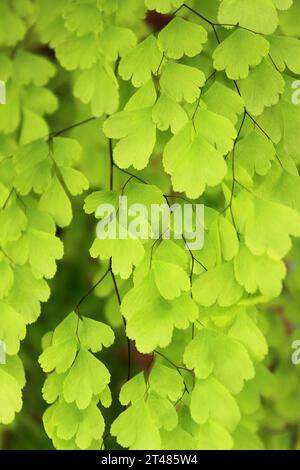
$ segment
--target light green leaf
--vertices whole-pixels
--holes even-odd
[[[54,370],[58,373],[66,372],[72,365],[76,356],[78,345],[78,340],[76,334],[79,322],[79,318],[73,313],[71,313],[55,328],[51,344],[41,355],[39,359],[39,362],[42,368],[46,372],[50,372]]]
[[[265,107],[269,107],[278,103],[280,96],[284,91],[285,86],[285,82],[282,76],[269,61],[263,60],[260,65],[250,72],[249,76],[245,79],[238,82],[242,98],[244,99],[245,105],[248,111],[256,116],[261,114]]]
[[[294,73],[296,74],[300,74],[300,40],[296,38],[283,36],[272,36],[270,39],[270,46],[271,44],[270,54],[278,69],[283,73],[286,67]]]
[[[61,183],[57,177],[54,177],[46,189],[41,198],[39,204],[39,209],[48,213],[52,216],[58,226],[63,227],[69,225],[72,219],[72,207],[69,199]]]
[[[237,315],[233,325],[232,326],[229,331],[229,337],[233,338],[237,340],[245,346],[253,360],[258,361],[262,361],[268,352],[268,346],[266,340],[261,332],[249,315],[243,312],[242,312]]]
[[[152,450],[159,449],[161,441],[159,431],[156,424],[155,424],[148,408],[143,400],[139,400],[119,415],[113,423],[111,427],[111,434],[116,437],[118,443],[122,446],[131,450]]]
[[[226,164],[220,152],[215,149],[213,145],[206,140],[200,133],[196,134],[194,129],[192,123],[188,123],[169,141],[164,150],[163,160],[165,171],[171,175],[174,190],[180,192],[186,192],[187,196],[193,199],[197,198],[204,192],[206,185],[211,186],[215,186],[221,182],[226,173]]]
[[[254,255],[259,256],[265,254],[274,259],[280,259],[285,256],[291,247],[291,235],[296,236],[300,236],[300,215],[294,210],[286,206],[265,200],[255,196],[243,190],[238,196],[234,205],[234,211],[240,232],[244,233],[246,245]]]
[[[102,362],[100,361],[85,349],[80,349],[74,362],[66,376],[63,386],[63,395],[66,402],[69,403],[75,402],[79,409],[84,409],[89,406],[94,396],[102,393],[110,381],[110,376],[109,372]]]
[[[233,262],[229,262],[216,266],[215,268],[201,274],[193,283],[193,297],[198,304],[208,307],[213,305],[217,302],[220,306],[225,307],[231,306],[239,301],[243,294],[243,289],[236,281],[234,275]]]
[[[195,320],[198,315],[198,309],[188,294],[184,294],[177,298],[171,301],[162,298],[157,289],[152,275],[150,275],[126,294],[122,302],[121,311],[127,321],[127,334],[131,339],[135,340],[138,350],[143,353],[150,353],[158,346],[165,347],[170,343],[174,328],[183,329],[187,329],[190,322]],[[151,335],[148,334],[151,330]]]
[[[201,450],[231,450],[233,446],[233,442],[230,434],[221,426],[215,422],[210,419],[208,422],[200,426],[198,432],[195,436],[197,443],[197,448]]]
[[[241,165],[252,178],[255,173],[262,175],[266,175],[271,167],[271,161],[274,160],[276,152],[273,143],[260,133],[256,131],[252,131],[245,137],[237,142],[235,152],[237,165]]]
[[[107,325],[101,322],[88,318],[84,317],[79,325],[78,332],[79,339],[82,347],[90,350],[94,353],[101,351],[103,346],[107,348],[113,344],[115,336],[113,330]]]
[[[162,58],[162,54],[158,46],[156,38],[152,35],[150,35],[146,39],[129,51],[130,52],[121,59],[119,67],[119,75],[125,80],[132,80],[132,82],[135,87],[139,87],[145,84],[151,77],[151,73],[156,73]]]
[[[74,92],[75,97],[80,99],[85,104],[91,103],[92,114],[96,117],[101,117],[104,113],[109,115],[117,111],[119,103],[119,98],[118,83],[111,67],[104,63],[105,64],[96,64],[91,68],[82,72],[75,83]]]
[[[6,353],[10,355],[14,355],[18,353],[20,346],[20,341],[24,339],[26,334],[26,330],[24,318],[9,305],[7,303],[0,301],[1,316],[0,333],[0,340],[4,342],[6,347]]]
[[[231,122],[235,125],[238,119],[238,115],[242,114],[244,110],[244,103],[242,98],[235,92],[231,89],[220,82],[216,80],[208,89],[203,96],[203,100],[210,110],[217,114],[220,114],[225,117],[231,120]]]
[[[162,73],[160,80],[160,85],[162,92],[169,96],[176,101],[179,102],[185,101],[192,104],[199,97],[201,88],[205,82],[205,76],[203,72],[197,68],[169,61],[166,65]]]
[[[268,297],[276,297],[281,294],[282,286],[282,282],[286,274],[286,269],[284,263],[280,260],[275,260],[270,258],[266,255],[256,256],[253,255],[244,244],[241,243],[238,254],[234,261],[234,268],[235,276],[240,285],[244,287],[247,292],[254,294],[259,289],[262,294]]]
[[[206,423],[210,419],[219,424],[230,432],[234,431],[241,417],[240,411],[234,398],[222,384],[212,376],[204,380],[197,380],[195,387],[191,395],[191,413],[192,417],[197,423],[202,424]]]
[[[197,377],[201,379],[206,379],[212,374],[233,394],[239,393],[242,389],[245,381],[254,377],[254,368],[247,351],[242,344],[220,332],[209,329],[205,329],[200,331],[188,345],[184,354],[184,361],[187,367],[194,370]]]
[[[183,393],[184,388],[184,384],[183,379],[176,369],[172,369],[159,363],[155,363],[151,371],[149,378],[149,383],[151,390],[155,391],[159,395],[163,397],[168,397],[170,400],[175,402],[180,399]]]
[[[179,59],[186,55],[192,57],[198,54],[202,51],[203,46],[206,42],[208,37],[206,30],[201,26],[176,16],[174,19],[170,21],[164,29],[158,34],[158,41],[167,57],[174,59]]]
[[[222,0],[219,10],[218,17],[220,23],[236,25],[236,24],[253,30],[258,33],[268,34],[272,34],[275,30],[278,24],[278,17],[277,12],[272,0],[251,0],[251,8],[245,5],[245,0]]]
[[[233,80],[246,78],[249,73],[249,68],[257,66],[262,61],[263,57],[267,56],[270,48],[268,41],[262,37],[251,32],[241,29],[237,29],[232,33],[222,42],[217,47],[213,54],[214,68],[219,71],[225,71],[228,77]]]
[[[151,10],[155,10],[160,13],[164,14],[169,12],[173,9],[177,8],[182,4],[182,0],[145,0],[145,4],[148,9]]]
[[[156,124],[159,130],[164,131],[168,130],[170,126],[172,134],[177,134],[188,121],[188,117],[186,113],[182,107],[175,101],[166,94],[161,94],[158,99],[153,108],[152,115],[153,122]]]

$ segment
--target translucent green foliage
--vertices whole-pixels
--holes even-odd
[[[158,40],[164,51],[167,56],[172,59],[180,59],[183,55],[187,55],[188,57],[192,57],[198,54],[202,51],[202,46],[207,40],[207,32],[202,26],[189,22],[181,18],[175,18],[158,34]]]
[[[149,209],[144,219],[140,222],[142,227],[146,227],[146,232],[150,234],[151,203],[161,205],[165,201],[162,193],[157,187],[140,183],[133,183],[127,185],[123,193],[127,198],[126,207],[125,207],[115,191],[105,191],[93,193],[86,198],[85,205],[85,212],[90,213],[95,212],[96,217],[100,219],[100,225],[97,230],[97,237],[90,250],[92,257],[98,257],[102,260],[107,260],[111,258],[113,272],[125,280],[131,275],[133,266],[137,266],[142,259],[145,253],[144,245],[145,241],[134,236],[130,231],[131,223],[134,223],[134,218],[129,212],[131,206],[136,203],[143,204]],[[97,209],[102,204],[107,204],[107,208],[104,214],[98,214]],[[103,236],[107,232],[111,232],[112,236],[108,237]],[[122,211],[122,219],[119,218],[120,210]],[[113,208],[113,214],[110,212]]]
[[[148,9],[151,10],[155,10],[159,12],[164,14],[169,12],[173,9],[177,8],[178,7],[182,4],[181,0],[145,0],[145,4]]]
[[[235,279],[233,272],[233,265],[231,261],[217,266],[213,269],[202,274],[193,284],[193,296],[200,305],[207,306],[211,306],[217,302],[220,306],[227,307],[237,303],[243,295],[243,290]]]
[[[253,70],[246,79],[240,81],[239,84],[242,97],[244,100],[247,110],[256,116],[261,114],[266,106],[268,107],[278,103],[280,95],[284,92],[285,82],[282,76],[274,67],[271,63],[266,60],[263,60],[260,65]]]
[[[110,375],[105,365],[92,354],[101,350],[102,346],[109,347],[114,341],[114,334],[110,327],[104,324],[88,318],[80,318],[72,312],[54,331],[49,345],[41,355],[39,361],[44,371],[51,373],[46,380],[43,389],[43,395],[46,401],[51,405],[44,414],[44,422],[46,431],[55,444],[62,448],[73,448],[88,449],[95,440],[95,445],[100,447],[105,426],[103,417],[97,405],[98,401],[103,399],[105,405],[110,403],[103,394],[107,394],[107,387],[110,381]]]
[[[291,247],[291,235],[296,236],[300,236],[300,216],[296,211],[286,206],[257,197],[243,190],[239,195],[236,201],[235,208],[240,231],[244,233],[245,237],[245,243],[252,253],[257,256],[267,254],[274,259],[279,259],[286,255]]]
[[[178,102],[185,101],[192,104],[199,96],[200,92],[200,88],[204,85],[205,77],[202,71],[196,68],[181,64],[169,61],[163,71],[160,81],[162,91]]]
[[[300,43],[299,39],[294,38],[290,37],[278,36],[274,36],[270,38],[271,47],[270,52],[272,57],[277,67],[280,71],[284,71],[286,67],[294,73],[299,74],[300,72],[300,64],[299,57],[300,47]]]
[[[162,347],[166,347],[171,341],[174,328],[184,329],[188,328],[189,324],[196,319],[198,312],[196,305],[187,294],[183,294],[173,300],[167,300],[161,297],[152,274],[144,279],[140,284],[135,286],[125,297],[122,303],[121,311],[127,321],[127,335],[136,342],[137,347],[141,352],[146,353],[150,352],[158,346]],[[151,328],[152,333],[149,337],[149,328]]]
[[[220,152],[213,146],[213,142],[209,142],[200,132],[196,133],[191,123],[187,123],[181,130],[181,131],[172,138],[165,147],[163,161],[166,172],[170,174],[172,178],[172,183],[175,190],[185,192],[188,197],[195,199],[204,192],[206,185],[211,186],[215,186],[221,182],[226,173],[226,164]],[[214,172],[211,171],[211,165],[214,161]]]
[[[210,419],[211,419],[229,431],[233,431],[240,419],[240,412],[235,400],[225,387],[218,380],[211,376],[204,380],[198,380],[192,393],[191,402],[191,412],[193,419],[200,424],[204,424]]]
[[[298,169],[300,161],[299,52],[299,2],[290,0],[205,0],[186,4],[176,0],[4,0],[0,3],[0,80],[5,83],[6,104],[0,105],[0,405],[1,435],[21,410],[25,373],[18,355],[21,349],[30,380],[24,414],[9,430],[9,436],[30,432],[31,423],[38,427],[39,403],[34,403],[34,421],[29,414],[32,387],[40,378],[32,374],[32,350],[48,323],[59,325],[43,337],[39,361],[46,378],[42,392],[47,408],[42,421],[55,449],[96,450],[118,446],[132,450],[198,450],[299,448],[299,369],[291,362],[299,360],[299,351],[294,347],[299,337],[299,243],[293,239],[300,236],[300,190]],[[53,278],[64,253],[63,240],[69,266],[73,267],[74,256],[81,256],[80,271],[67,277],[65,268],[53,287],[54,299],[39,325],[33,326],[28,343],[22,348],[28,326],[36,321],[51,293],[46,280]],[[173,213],[163,225],[162,212],[152,215],[153,204],[184,208],[193,201],[193,223],[188,233],[180,234]],[[85,275],[88,283],[94,281],[71,315],[63,316],[62,301],[71,302]],[[91,318],[81,315],[82,302],[95,293],[101,309]],[[204,231],[204,246],[199,250],[186,243],[191,230]],[[205,204],[204,219],[197,227],[194,212],[196,203]],[[76,217],[72,227],[72,200],[92,186],[91,193],[76,200]],[[91,240],[92,263],[84,262],[85,239]],[[76,278],[76,288],[64,295],[70,280]],[[119,344],[104,357],[103,349],[112,346],[116,337]],[[132,206],[144,208],[138,220]]]
[[[245,4],[244,0],[222,0],[221,3],[218,15],[219,22],[222,23],[235,25],[238,24],[243,27],[251,29],[258,33],[268,34],[272,34],[275,30],[278,24],[278,15],[274,4],[272,0],[254,0],[251,2],[251,6],[245,8]]]
[[[156,98],[156,93],[152,81],[151,81],[135,94],[127,104],[124,110],[115,114],[105,121],[104,128],[104,132],[108,137],[120,139],[114,149],[114,161],[122,168],[126,168],[131,165],[140,170],[146,166],[153,150],[156,140],[156,128],[152,118],[152,106],[155,102]]]
[[[254,368],[246,349],[239,341],[227,336],[223,333],[208,329],[205,330],[201,330],[187,347],[184,356],[184,361],[188,368],[194,368],[196,376],[200,379],[205,379],[213,374],[231,393],[236,394],[242,390],[244,381],[254,377]]]
[[[234,264],[235,275],[237,280],[245,289],[249,293],[254,294],[259,289],[262,294],[268,297],[275,297],[280,294],[282,287],[282,281],[286,274],[286,269],[283,262],[280,260],[275,260],[265,255],[257,256],[253,255],[249,249],[245,245],[241,244],[239,250],[239,252],[235,259]],[[268,276],[264,275],[267,271]]]
[[[270,169],[272,160],[274,160],[276,151],[274,146],[268,138],[261,133],[253,131],[239,141],[236,146],[236,151],[237,165],[241,165],[246,170],[250,177],[253,177],[254,173],[257,173],[261,175],[266,175]]]
[[[268,53],[270,47],[268,41],[261,36],[242,29],[237,29],[217,47],[213,54],[214,66],[216,70],[225,70],[227,77],[233,79],[246,78],[249,73],[249,68],[257,66]]]
[[[159,49],[156,38],[151,35],[146,39],[130,51],[126,56],[121,59],[119,67],[119,73],[124,80],[128,80],[132,79],[132,82],[135,87],[139,87],[145,84],[150,78],[152,73],[157,72],[162,58],[162,54]]]

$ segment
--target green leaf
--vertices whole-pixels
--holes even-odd
[[[152,80],[151,80],[133,96],[124,109],[125,110],[115,114],[107,119],[104,124],[103,129],[107,137],[116,139],[120,139],[114,148],[113,152],[114,160],[119,167],[126,168],[131,165],[140,170],[146,167],[153,150],[156,140],[156,127],[152,119],[152,107],[156,100],[156,94]],[[144,104],[140,104],[142,99]]]
[[[1,2],[0,9],[1,26],[0,29],[0,45],[14,46],[24,37],[26,30],[25,24],[22,20],[13,10],[10,5],[5,2]]]
[[[126,294],[122,302],[121,311],[127,321],[127,334],[131,339],[135,340],[138,350],[143,353],[150,353],[158,346],[165,347],[170,343],[172,336],[174,327],[180,329],[187,329],[190,321],[194,321],[198,315],[197,307],[188,294],[184,294],[177,298],[171,301],[162,298],[157,289],[152,275],[150,275]],[[151,335],[148,334],[151,330]]]
[[[169,400],[162,397],[155,393],[151,392],[148,397],[147,402],[152,418],[154,422],[159,429],[163,428],[169,431],[173,430],[177,426],[178,422],[178,418],[177,413],[175,407],[171,404]]]
[[[237,144],[235,148],[237,165],[241,165],[252,178],[256,172],[258,175],[266,175],[271,167],[271,161],[274,160],[276,153],[273,143],[260,133],[256,131],[252,131],[245,137],[237,142]]]
[[[22,257],[19,261],[23,265],[27,260],[36,278],[43,278],[41,277],[51,278],[55,275],[56,269],[56,260],[62,259],[64,252],[63,244],[59,238],[55,236],[55,227],[51,218],[48,214],[33,209],[30,212],[27,208],[28,226],[21,239],[17,242],[11,245],[9,250],[13,258],[19,258],[19,250]]]
[[[66,186],[69,190],[72,196],[76,196],[81,194],[89,188],[89,182],[85,176],[84,174],[79,171],[69,167],[61,168],[61,172],[64,182]]]
[[[183,379],[176,369],[172,369],[159,363],[155,363],[155,364],[151,371],[149,378],[149,384],[151,389],[159,395],[166,398],[169,398],[170,400],[175,402],[180,399],[183,393],[184,389],[184,384]]]
[[[80,99],[85,104],[91,103],[92,114],[96,117],[101,117],[104,113],[109,115],[117,111],[119,103],[119,98],[118,83],[111,67],[105,63],[103,64],[96,64],[91,68],[82,72],[76,81],[74,89],[74,93],[75,97]]]
[[[177,8],[182,4],[182,0],[145,0],[145,4],[148,9],[151,10],[155,10],[160,13],[164,14],[169,12],[173,9]]]
[[[167,57],[174,59],[180,59],[185,55],[189,57],[193,57],[201,52],[204,44],[206,43],[208,36],[206,31],[202,26],[183,19],[179,17],[176,17],[170,21],[166,27],[158,34],[158,41]]]
[[[196,134],[194,129],[192,123],[188,123],[169,141],[164,150],[163,160],[165,171],[171,175],[174,190],[180,192],[185,192],[187,196],[193,199],[197,198],[204,192],[206,185],[211,186],[215,186],[221,182],[226,173],[226,164],[222,157],[222,154],[210,143],[200,133]]]
[[[71,223],[72,217],[72,207],[69,199],[61,183],[57,177],[54,177],[51,181],[47,187],[40,200],[39,205],[39,209],[48,213],[52,216],[57,225],[61,227],[65,227]]]
[[[44,279],[36,279],[29,266],[16,266],[14,269],[14,283],[6,300],[12,307],[24,317],[26,324],[34,323],[38,317],[41,311],[41,302],[45,302],[49,299],[50,291],[48,284]]]
[[[7,242],[18,240],[21,236],[27,225],[27,218],[24,212],[21,208],[17,202],[13,202],[12,204],[4,208],[0,213],[0,223],[1,227],[0,240],[3,242],[9,241]]]
[[[26,334],[26,328],[24,318],[9,305],[7,303],[0,301],[1,315],[0,335],[0,339],[5,343],[6,347],[6,353],[10,355],[14,355],[18,353],[20,346],[20,341],[24,339]]]
[[[60,401],[48,409],[43,417],[46,430],[49,436],[54,440],[57,438],[67,441],[74,440],[79,449],[88,449],[93,441],[101,438],[104,432],[105,426],[104,420],[100,411],[96,405],[92,404],[82,412],[72,404],[68,404],[61,400]]]
[[[225,387],[218,380],[213,377],[210,377],[204,380],[197,380],[195,387],[191,395],[191,413],[192,417],[197,423],[202,424],[206,423],[210,419],[214,421],[226,429],[230,432],[234,431],[241,417],[240,411],[235,400]]]
[[[268,55],[270,47],[268,41],[261,36],[242,29],[237,29],[222,42],[217,47],[213,54],[214,68],[219,71],[225,71],[227,76],[232,80],[243,79],[247,77],[249,73],[249,68],[259,65],[263,58]]]
[[[243,294],[243,289],[236,281],[234,275],[234,270],[232,261],[217,266],[213,269],[200,275],[193,283],[193,297],[198,304],[208,307],[213,305],[217,302],[219,306],[226,307],[231,306],[239,301]]]
[[[136,37],[133,31],[130,29],[112,25],[107,25],[104,29],[101,39],[103,52],[104,52],[106,57],[111,61],[116,61],[119,56],[124,57],[136,44]]]
[[[63,386],[63,395],[66,402],[69,403],[75,402],[79,409],[84,409],[89,406],[94,396],[102,393],[110,381],[110,375],[105,365],[85,349],[80,349],[76,358],[65,378]]]
[[[43,192],[49,183],[51,176],[51,162],[48,158],[49,154],[48,146],[44,140],[38,140],[19,148],[14,157],[17,176],[15,182],[15,186],[21,195],[27,195],[32,189],[39,194]]]
[[[234,261],[234,270],[235,276],[239,284],[244,287],[245,290],[251,294],[254,294],[258,289],[264,295],[271,298],[280,295],[282,288],[282,282],[286,274],[286,269],[284,263],[280,260],[275,260],[270,258],[266,255],[256,256],[253,255],[244,244],[241,244],[237,255]]]
[[[88,34],[80,37],[78,37],[75,35],[71,35],[68,37],[56,47],[56,55],[58,59],[61,64],[65,69],[70,71],[74,70],[78,68],[83,69],[88,69],[92,67],[97,61],[99,57],[99,47],[94,35],[95,34]]]
[[[78,345],[78,340],[76,334],[79,322],[79,318],[73,313],[71,313],[55,328],[51,344],[41,355],[39,359],[39,362],[42,368],[46,372],[50,372],[54,370],[58,373],[66,372],[72,365],[76,356]]]
[[[234,211],[238,223],[239,231],[245,235],[245,241],[246,245],[254,255],[259,256],[266,254],[270,257],[278,260],[285,256],[291,247],[291,235],[300,236],[300,215],[294,210],[286,206],[268,201],[255,196],[243,190],[238,196],[234,205]]]
[[[249,315],[244,312],[237,315],[233,325],[232,326],[229,331],[229,337],[233,338],[237,340],[242,344],[243,344],[248,351],[252,359],[259,362],[262,361],[268,352],[268,346],[265,339],[263,335],[259,329]]]
[[[269,61],[263,60],[260,65],[250,72],[249,76],[246,79],[239,81],[239,86],[242,97],[244,99],[245,105],[248,111],[256,116],[261,114],[265,108],[274,105],[278,103],[280,96],[284,91],[285,86],[285,82],[282,76]]]
[[[21,49],[18,49],[14,58],[13,65],[13,69],[14,79],[21,85],[28,85],[32,83],[38,87],[46,85],[50,79],[54,77],[56,70],[55,66],[46,58],[29,52]]]
[[[196,376],[200,379],[206,379],[212,374],[233,394],[239,393],[242,389],[245,381],[254,377],[254,368],[247,351],[244,346],[237,341],[220,332],[209,329],[205,329],[200,331],[188,345],[184,354],[184,361],[187,367],[195,370]]]
[[[118,443],[122,446],[131,450],[152,450],[159,449],[161,441],[159,431],[150,413],[149,409],[143,401],[144,400],[139,400],[119,415],[113,423],[111,427],[111,434],[116,437]]]
[[[251,7],[246,6],[244,0],[222,0],[219,10],[218,19],[220,23],[236,25],[238,23],[241,27],[245,27],[253,30],[258,33],[268,34],[272,34],[275,30],[278,24],[278,17],[277,12],[272,0],[251,0]]]
[[[0,392],[0,422],[4,424],[8,424],[14,421],[15,413],[20,411],[22,407],[22,394],[20,386],[16,378],[12,376],[9,372],[9,366],[5,365],[0,365],[0,385],[1,383]]]
[[[180,104],[179,104],[167,95],[162,93],[159,97],[153,108],[152,113],[152,118],[158,129],[162,131],[166,131],[170,128],[170,129],[173,134],[177,134],[188,121],[188,117],[186,113]]]
[[[49,374],[46,379],[43,386],[42,391],[43,397],[45,401],[49,404],[53,403],[57,400],[60,395],[62,391],[63,382],[65,378],[65,374],[57,374],[56,372],[52,372],[54,373]]]
[[[79,339],[82,347],[90,350],[94,353],[101,351],[103,346],[107,348],[113,344],[115,336],[113,330],[107,325],[89,318],[83,318],[81,323],[79,324],[78,333]]]
[[[169,61],[168,61],[162,73],[160,80],[160,85],[162,92],[169,96],[174,100],[178,102],[182,102],[185,101],[189,103],[195,102],[199,96],[201,87],[205,84],[205,76],[203,72],[197,68]]]
[[[238,115],[242,114],[244,110],[244,103],[242,98],[235,92],[231,89],[220,82],[216,80],[208,89],[203,96],[203,100],[210,110],[216,114],[220,114],[225,117],[231,120],[231,122],[235,125],[238,119]]]
[[[211,420],[199,427],[199,430],[196,436],[197,444],[197,448],[201,450],[231,450],[233,446],[233,442],[231,437],[229,433],[221,426],[215,422]]]
[[[158,46],[156,38],[152,35],[150,35],[143,41],[132,49],[121,59],[119,67],[119,73],[123,80],[132,80],[132,82],[135,87],[139,87],[145,84],[151,77],[151,73],[156,73],[162,58],[162,54]]]
[[[155,251],[153,256],[151,265],[153,270],[154,279],[159,292],[164,299],[171,300],[180,296],[182,292],[190,291],[190,280],[188,275],[185,270],[186,264],[186,255],[180,247],[170,240],[166,240],[161,243]]]
[[[294,73],[299,75],[300,71],[300,40],[295,38],[283,36],[272,36],[270,39],[270,46],[271,44],[270,54],[272,58],[280,72],[284,72],[286,67]]]
[[[114,274],[118,275],[123,279],[128,279],[132,272],[133,266],[137,266],[143,257],[145,252],[142,244],[140,240],[126,239],[101,239],[97,238],[94,242],[90,250],[90,254],[94,259],[98,257],[102,260],[107,260],[112,258],[112,269]],[[117,229],[118,231],[118,224]]]
[[[0,255],[0,277],[2,280],[0,287],[0,299],[3,299],[8,293],[13,284],[14,280],[14,273],[9,261],[3,257],[3,259]]]
[[[215,217],[209,228],[208,234],[214,245],[218,260],[221,261],[223,258],[225,261],[229,261],[236,256],[239,247],[239,243],[238,239],[237,234],[234,227],[231,222],[222,216],[218,213]]]
[[[120,403],[124,406],[135,402],[140,400],[145,395],[146,391],[146,384],[144,375],[143,371],[129,380],[122,386],[119,397]]]

